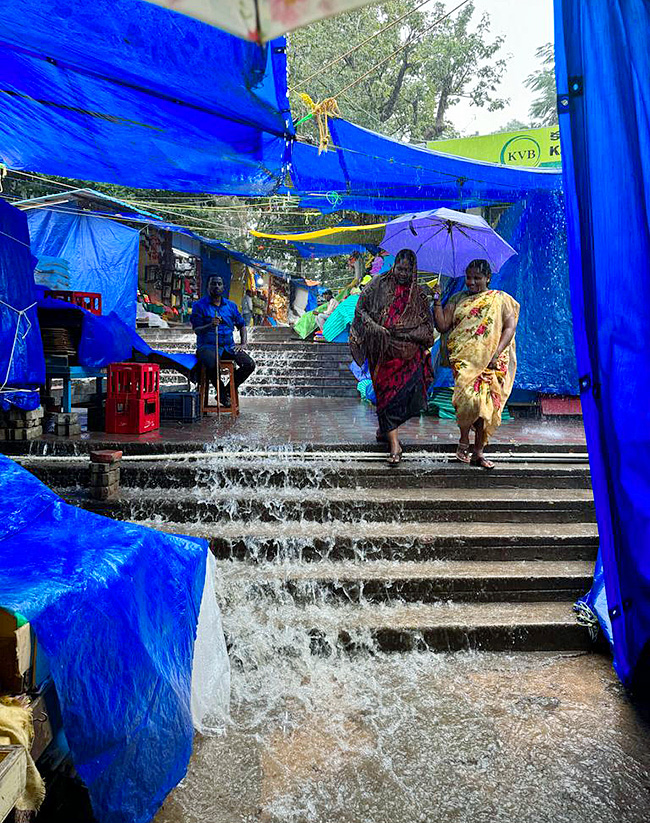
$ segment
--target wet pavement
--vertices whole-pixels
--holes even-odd
[[[110,436],[111,441],[144,450],[213,450],[190,465],[135,456],[124,461],[134,480],[124,490],[124,500],[138,499],[154,527],[211,537],[219,560],[216,584],[232,666],[231,720],[221,737],[197,738],[187,776],[166,800],[154,823],[571,823],[644,823],[650,819],[650,753],[647,723],[618,683],[609,658],[595,652],[532,652],[527,649],[591,649],[585,629],[574,624],[570,600],[555,603],[547,592],[532,602],[480,602],[487,578],[511,579],[513,592],[527,574],[544,580],[567,569],[585,586],[596,549],[597,529],[582,510],[589,499],[582,420],[516,420],[500,427],[492,452],[512,453],[499,468],[510,508],[522,500],[548,507],[546,521],[513,523],[495,510],[495,476],[444,463],[440,454],[421,462],[412,452],[431,447],[450,452],[459,434],[454,422],[423,416],[402,427],[402,440],[412,451],[397,475],[389,475],[366,453],[375,440],[375,410],[353,398],[242,398],[242,415],[236,420],[211,418],[190,426],[170,426],[145,436]],[[397,586],[412,579],[477,577],[481,586],[457,600],[434,597],[406,603]],[[424,522],[411,506],[409,523],[396,508],[417,497],[419,487],[433,509],[462,498],[464,509],[483,507],[481,522]],[[353,570],[369,589],[376,577],[395,602],[351,602],[345,589],[332,599],[331,586]],[[428,651],[410,642],[389,655],[377,636],[406,628],[421,638],[434,626],[447,645],[430,642]],[[360,508],[344,520],[308,519],[308,508],[323,497],[331,507],[347,500],[351,489]],[[195,519],[182,523],[165,509],[179,497],[179,490],[204,506]],[[532,634],[516,655],[513,643],[486,645],[509,622]],[[253,500],[272,501],[278,518],[266,523],[245,507]],[[468,647],[469,629],[481,628],[479,648],[507,648],[507,652],[437,650]],[[320,454],[316,462],[306,456],[314,445],[351,452],[338,462]],[[580,631],[580,645],[536,644],[575,630]],[[452,647],[444,631],[462,624],[462,644]],[[81,447],[107,442],[107,435],[95,434],[74,441]],[[564,523],[556,511],[568,501],[577,511]],[[382,520],[367,519],[369,502],[383,509]],[[516,450],[558,453],[550,457],[518,454]],[[149,473],[150,491],[144,494],[141,472]],[[355,643],[339,643],[341,626]]]
[[[155,823],[254,823],[403,823],[407,821],[456,821],[460,823],[573,823],[584,818],[593,823],[643,823],[650,818],[650,755],[647,723],[630,703],[616,679],[609,660],[596,654],[500,654],[482,653],[381,655],[357,658],[323,659],[300,653],[280,657],[258,647],[255,660],[242,648],[240,665],[234,667],[232,722],[223,738],[197,740],[188,776],[166,801]]]
[[[353,398],[242,397],[241,415],[233,420],[230,415],[212,416],[193,424],[166,424],[157,431],[141,435],[109,435],[100,432],[60,439],[50,434],[35,442],[81,444],[97,443],[140,444],[154,447],[166,444],[201,444],[218,445],[224,440],[231,444],[262,443],[266,446],[284,444],[317,444],[327,446],[374,444],[377,422],[374,407]],[[566,444],[585,446],[585,436],[581,418],[555,419],[533,419],[523,418],[504,423],[493,438],[492,444],[513,446]],[[400,436],[405,445],[450,445],[458,441],[458,428],[455,422],[426,415],[410,421],[400,428]]]

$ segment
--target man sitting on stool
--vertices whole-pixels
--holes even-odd
[[[219,393],[221,406],[230,406],[229,395],[217,372],[216,363],[216,336],[218,333],[219,356],[220,360],[235,362],[235,384],[237,388],[255,371],[255,362],[244,350],[247,343],[247,332],[244,320],[235,303],[223,297],[224,283],[221,276],[210,276],[207,285],[207,296],[193,304],[191,318],[191,324],[197,336],[197,358],[206,368],[209,378]],[[235,325],[240,330],[241,344],[234,345],[233,332]]]

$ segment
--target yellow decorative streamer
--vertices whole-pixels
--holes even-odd
[[[341,116],[336,99],[333,97],[327,98],[316,104],[309,95],[305,93],[299,93],[300,98],[310,111],[317,124],[319,136],[319,147],[318,154],[329,149],[330,137],[328,123],[328,118]]]

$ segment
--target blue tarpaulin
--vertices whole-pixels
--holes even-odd
[[[33,390],[45,381],[44,358],[36,307],[36,292],[33,275],[36,259],[31,255],[26,215],[0,199],[0,407],[7,409],[11,403],[25,409],[34,409],[40,404],[39,393]]]
[[[129,327],[114,313],[104,316],[97,316],[84,309],[58,299],[43,296],[44,291],[43,287],[37,287],[39,309],[66,311],[77,314],[81,320],[81,328],[78,352],[78,364],[90,368],[103,368],[113,363],[131,360],[135,352],[145,358],[156,355],[168,361],[164,365],[169,368],[178,367],[183,374],[190,373],[197,363],[196,355],[188,353],[169,353],[153,349],[139,336],[135,330]]]
[[[566,242],[566,228],[564,204],[560,193],[534,193],[524,202],[517,203],[505,212],[497,227],[498,231],[519,253],[506,262],[499,273],[493,277],[492,286],[510,293],[521,305],[517,331],[517,373],[515,381],[515,388],[554,394],[579,394],[574,344]]]
[[[292,181],[295,187],[292,192],[301,196],[302,205],[328,212],[344,209],[377,214],[391,215],[426,210],[439,206],[468,207],[493,202],[515,202],[536,191],[556,191],[561,189],[562,176],[557,170],[526,169],[503,166],[456,157],[419,148],[390,139],[340,119],[329,120],[334,148],[319,155],[316,146],[297,142],[293,149]]]
[[[650,223],[647,211],[650,200],[650,103],[650,4],[645,0],[555,0],[556,62],[564,183],[566,193],[569,258],[577,363],[613,643],[615,669],[625,684],[631,682],[636,672],[647,675],[650,628],[650,361],[648,354],[650,306],[646,293],[650,255]]]
[[[566,245],[566,227],[564,207],[560,192],[538,192],[509,208],[498,223],[497,231],[518,251],[491,280],[492,287],[503,290],[515,297],[521,307],[517,331],[517,371],[515,389],[554,394],[578,394],[578,382],[572,326],[571,300]],[[431,357],[437,372],[433,387],[453,386],[452,370],[438,367],[439,347],[437,343]],[[443,298],[444,303],[463,283],[462,278],[453,282]]]
[[[24,616],[34,628],[41,648],[47,655],[62,711],[63,725],[77,771],[88,788],[98,823],[148,823],[167,794],[184,776],[192,748],[193,728],[190,703],[193,651],[205,575],[207,542],[160,533],[132,524],[117,522],[69,505],[22,468],[0,454],[0,606]]]
[[[366,246],[359,244],[338,245],[337,246],[313,243],[292,242],[292,246],[297,250],[300,257],[307,259],[314,259],[329,258],[337,256],[349,255],[355,252],[366,253]]]
[[[137,187],[258,195],[270,194],[284,180],[289,149],[286,138],[293,133],[287,94],[284,39],[261,46],[241,40],[191,18],[139,0],[98,0],[90,5],[84,0],[14,0],[0,3],[0,160],[11,168]]]
[[[32,251],[38,256],[45,255],[63,258],[68,261],[70,272],[70,289],[74,291],[99,292],[102,296],[102,314],[114,313],[129,326],[135,327],[138,280],[139,231],[114,220],[79,212],[55,209],[33,209],[27,212]]]

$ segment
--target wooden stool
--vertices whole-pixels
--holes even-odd
[[[232,415],[233,418],[239,415],[239,405],[237,389],[235,383],[235,364],[231,361],[220,361],[220,375],[229,375],[230,407],[226,407],[222,405],[211,405],[209,399],[210,383],[205,366],[201,364],[199,380],[199,394],[201,405],[202,414],[220,413]]]

